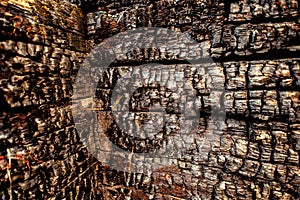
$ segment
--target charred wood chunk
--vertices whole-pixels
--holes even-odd
[[[293,0],[288,2],[276,1],[259,1],[261,2],[253,1],[237,1],[230,3],[229,16],[229,21],[234,23],[235,22],[248,21],[255,20],[259,20],[263,21],[265,19],[271,19],[275,20],[279,18],[289,20],[289,18],[293,17],[297,17],[299,15],[298,8],[298,2]]]

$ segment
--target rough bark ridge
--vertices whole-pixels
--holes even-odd
[[[270,0],[260,1],[248,0],[224,1],[220,0],[200,1],[151,0],[143,1],[58,1],[17,2],[4,0],[0,3],[1,43],[1,54],[0,93],[1,97],[0,134],[0,193],[2,199],[18,198],[25,199],[216,199],[300,199],[300,171],[299,166],[300,132],[299,88],[300,82],[299,35],[299,2],[294,0]],[[200,110],[203,114],[199,120],[199,140],[209,140],[204,136],[210,127],[218,126],[222,133],[215,136],[213,146],[198,147],[197,140],[191,142],[189,148],[190,156],[178,160],[176,164],[160,169],[149,175],[116,171],[106,167],[92,157],[83,146],[80,140],[80,134],[75,131],[71,110],[72,85],[80,65],[92,48],[106,38],[123,31],[145,26],[165,27],[189,33],[196,41],[203,43],[217,65],[204,67],[206,71],[193,71],[193,65],[189,65],[160,49],[137,50],[122,56],[107,71],[99,82],[95,100],[98,109],[103,111],[111,109],[110,96],[118,77],[127,72],[135,73],[135,65],[157,61],[180,70],[187,67],[191,69],[186,75],[195,89],[201,102]],[[166,95],[167,91],[156,86],[137,90],[132,99],[131,109],[135,112],[136,120],[145,121],[147,117],[144,113],[150,103],[159,99],[166,105],[176,103],[176,99]],[[97,119],[86,119],[95,122],[103,120],[111,126],[109,136],[112,142],[130,151],[134,147],[136,151],[143,151],[152,145],[142,141],[136,143],[118,128],[113,128],[113,122],[110,117],[99,114]],[[215,85],[222,85],[227,90],[218,95],[226,110],[226,120],[211,126],[210,109],[216,99],[209,96],[209,87],[213,78]],[[162,141],[158,141],[158,147],[169,141],[167,136]],[[171,72],[162,79],[174,78],[175,73]],[[205,79],[202,75],[209,70],[211,78]],[[207,156],[196,157],[200,152],[205,152]],[[156,79],[149,72],[149,79]],[[184,52],[184,48],[177,51]]]

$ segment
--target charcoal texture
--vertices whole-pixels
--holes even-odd
[[[300,135],[300,86],[299,1],[293,0],[212,0],[204,1],[146,0],[98,1],[76,0],[38,0],[2,0],[0,4],[0,144],[0,199],[281,199],[300,199],[300,171],[299,167]],[[128,172],[111,168],[95,158],[84,145],[85,134],[76,130],[72,111],[82,109],[86,121],[99,124],[107,130],[106,134],[112,143],[132,153],[157,151],[170,143],[175,145],[165,153],[175,154],[180,141],[169,137],[181,128],[175,123],[160,131],[153,140],[133,138],[135,127],[128,125],[127,132],[118,127],[111,113],[115,105],[111,104],[111,98],[119,79],[126,74],[136,75],[138,65],[155,62],[173,69],[159,77],[149,71],[148,80],[183,83],[175,78],[183,76],[194,90],[199,103],[197,108],[200,112],[197,137],[187,141],[186,155],[169,166],[162,167],[149,174]],[[92,79],[100,78],[92,105],[83,105],[97,111],[97,116],[89,116],[79,103],[90,102],[91,97],[84,94],[73,100],[73,88],[79,68],[92,50],[107,38],[140,27],[161,27],[183,32],[201,44],[206,53],[201,58],[212,58],[215,63],[187,64],[183,58],[192,47],[184,44],[170,52],[163,45],[158,48],[136,49],[131,52],[117,52],[118,57],[103,74],[89,74]],[[149,110],[149,106],[159,102],[172,119],[179,118],[182,111],[178,108],[181,100],[173,89],[150,84],[136,90],[130,99],[130,107],[136,124],[142,124],[159,114],[160,110]],[[220,102],[226,116],[224,121],[214,120],[210,113]],[[133,37],[122,43],[120,49],[138,39]],[[205,136],[216,128],[219,132],[211,138]],[[96,143],[96,148],[105,148],[110,145]],[[112,148],[106,155],[109,159],[114,153]],[[198,57],[200,52],[192,52],[192,58]],[[156,157],[151,162],[163,162]],[[85,81],[85,77],[77,77],[79,81]],[[92,125],[86,132],[94,132]],[[96,58],[99,62],[104,54]],[[173,44],[177,42],[176,38],[172,39]],[[183,99],[189,99],[188,93]]]

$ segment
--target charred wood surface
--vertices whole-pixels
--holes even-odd
[[[300,171],[299,167],[300,135],[300,88],[299,0],[268,0],[262,1],[246,0],[224,1],[220,0],[200,1],[151,0],[93,1],[80,0],[60,1],[25,1],[5,0],[0,2],[0,142],[0,199],[300,199]],[[100,78],[92,109],[96,109],[99,114],[95,117],[87,116],[85,120],[108,127],[107,135],[113,143],[128,151],[145,151],[150,148],[154,151],[165,146],[167,142],[176,144],[177,140],[167,139],[173,130],[167,129],[159,133],[162,139],[157,139],[154,144],[146,140],[134,140],[132,132],[127,133],[118,128],[109,112],[112,108],[110,99],[118,78],[127,73],[134,74],[138,65],[155,62],[177,69],[159,78],[167,82],[181,73],[185,74],[189,84],[193,87],[200,102],[199,134],[195,140],[189,141],[188,156],[178,160],[172,165],[158,169],[151,174],[131,173],[114,170],[104,165],[90,154],[81,141],[83,137],[75,128],[72,109],[80,109],[74,100],[72,105],[73,86],[79,67],[92,49],[107,38],[124,31],[146,26],[163,27],[185,32],[202,45],[208,53],[203,57],[212,57],[216,65],[203,64],[203,71],[194,70],[197,64],[191,65],[181,59],[189,47],[185,45],[171,53],[162,46],[158,49],[150,48],[145,50],[137,49],[126,54],[119,52],[118,58]],[[130,108],[138,125],[150,119],[158,113],[147,108],[154,102],[160,102],[169,114],[175,117],[180,114],[176,109],[180,99],[166,88],[161,88],[157,85],[150,85],[136,90],[131,99]],[[224,121],[213,121],[210,115],[212,107],[221,101],[227,116]],[[198,142],[212,143],[205,135],[217,126],[221,133],[215,135],[213,144],[199,147]],[[90,97],[83,95],[78,100],[83,102]],[[218,90],[211,95],[211,86]],[[126,45],[136,38],[128,38]],[[149,79],[158,79],[149,73]],[[137,127],[125,127],[130,131]],[[99,74],[91,74],[95,79]],[[169,149],[170,154],[177,149]],[[204,77],[207,72],[211,77]],[[113,150],[106,157],[113,154]]]

